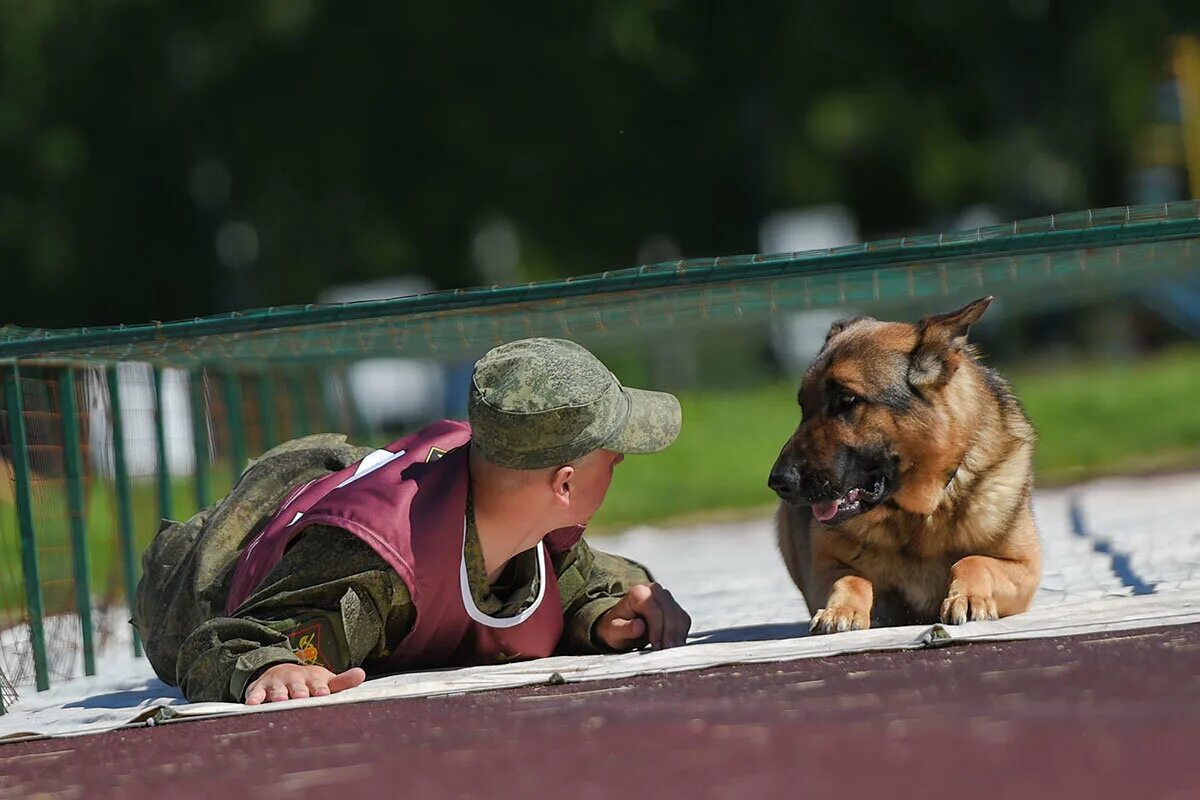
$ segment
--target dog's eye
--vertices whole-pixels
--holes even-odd
[[[857,396],[848,392],[840,392],[834,397],[832,405],[834,413],[842,413],[852,408],[859,400]]]

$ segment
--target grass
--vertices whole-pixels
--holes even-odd
[[[1200,467],[1200,416],[1194,399],[1200,397],[1200,348],[1190,347],[1131,364],[1085,364],[1070,368],[1032,368],[1009,374],[1041,436],[1036,465],[1040,485],[1063,484],[1100,475]],[[678,522],[717,515],[757,513],[774,505],[765,480],[775,457],[798,421],[794,385],[781,383],[735,391],[681,394],[685,425],[677,442],[663,454],[630,457],[619,468],[611,492],[592,529],[600,532],[641,523]],[[50,482],[37,489],[39,556],[47,611],[72,609],[71,562],[60,483]],[[121,593],[121,573],[111,486],[93,481],[89,491],[88,512],[92,589],[96,597]],[[0,610],[23,607],[15,513],[9,482],[0,480]],[[158,529],[157,490],[153,480],[133,483],[135,530],[139,553]],[[175,517],[184,518],[194,509],[191,479],[178,479],[173,487]],[[214,495],[229,487],[230,475],[215,473],[211,482]]]
[[[1102,475],[1200,467],[1200,347],[1174,350],[1152,360],[1128,364],[1087,365],[1052,371],[1037,371],[1014,375],[1014,385],[1041,436],[1036,458],[1037,477],[1045,484],[1064,484]]]
[[[38,559],[44,606],[48,614],[74,610],[73,566],[65,497],[65,484],[60,480],[35,479],[33,487],[34,522],[38,545]],[[107,481],[93,480],[88,482],[86,498],[89,571],[93,598],[110,598],[124,595],[123,571],[117,533],[118,521],[113,485]],[[24,588],[21,577],[19,536],[11,482],[0,480],[0,628],[4,628],[4,610],[25,607]],[[131,482],[135,555],[139,571],[141,554],[158,529],[159,507],[157,482],[152,479],[136,479]],[[171,484],[174,517],[187,518],[195,509],[194,482],[190,479],[177,479]],[[214,468],[209,476],[213,496],[232,485],[228,470]]]
[[[1126,364],[1084,364],[1070,368],[1033,368],[1008,374],[1041,436],[1035,462],[1039,485],[1065,484],[1100,475],[1200,467],[1200,347],[1171,351],[1152,359]],[[684,422],[678,442],[661,454],[628,458],[619,468],[611,492],[594,525],[601,530],[653,521],[686,519],[706,511],[768,508],[774,501],[765,483],[771,465],[799,420],[794,386],[782,383],[738,393],[681,394]]]

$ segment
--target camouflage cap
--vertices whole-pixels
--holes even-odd
[[[566,464],[596,449],[605,449],[628,454],[652,453],[662,450],[674,441],[682,424],[679,402],[672,394],[627,388],[591,353],[572,341],[533,337],[504,344],[489,351],[474,366],[468,406],[474,444],[489,462],[514,469],[535,469]]]

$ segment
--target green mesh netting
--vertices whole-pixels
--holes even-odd
[[[231,361],[246,365],[390,355],[452,357],[474,353],[499,342],[537,334],[584,338],[597,334],[625,334],[668,326],[705,325],[758,318],[780,311],[845,306],[864,309],[930,300],[994,294],[1016,301],[1063,294],[1130,289],[1150,280],[1196,270],[1193,246],[1200,237],[1200,200],[1075,212],[948,234],[917,236],[812,252],[688,260],[613,271],[566,280],[442,292],[384,301],[270,308],[177,322],[74,330],[0,329],[0,359],[33,358],[78,361],[140,361],[179,366]]]

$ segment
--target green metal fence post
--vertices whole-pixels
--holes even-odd
[[[314,384],[306,384],[303,372],[296,372],[291,379],[291,395],[295,412],[292,434],[293,438],[313,433],[309,411],[309,396]],[[320,390],[319,382],[315,384],[318,391]]]
[[[239,376],[234,370],[226,370],[224,385],[226,410],[228,417],[228,424],[230,436],[231,454],[233,461],[232,479],[235,485],[246,466],[247,461],[244,420],[243,415],[241,389]]]
[[[118,536],[124,574],[127,602],[132,610],[137,582],[131,494],[126,458],[123,420],[118,373],[116,367],[109,367],[106,372],[112,421],[111,425],[114,451],[114,479],[116,484],[119,521]],[[133,650],[135,656],[142,656],[141,641],[135,630],[133,636]]]
[[[198,369],[189,375],[189,389],[192,424],[194,456],[194,481],[197,510],[205,508],[210,504],[209,471],[210,467],[208,429],[204,389],[204,369]]]
[[[166,447],[165,415],[162,367],[153,367],[153,382],[155,406],[154,415],[159,497],[159,515],[162,520],[174,520],[171,476]]]
[[[44,612],[36,549],[36,541],[31,499],[31,476],[27,441],[23,415],[23,402],[19,366],[14,362],[4,376],[4,386],[9,425],[9,439],[11,447],[20,534],[22,568],[28,613],[30,617],[30,636],[33,652],[38,692],[49,689],[48,661],[44,628]]]
[[[270,372],[258,375],[260,428],[262,437],[262,448],[263,453],[278,443],[278,428],[276,421],[274,374]]]
[[[86,511],[84,491],[84,476],[77,408],[75,370],[71,367],[64,367],[60,374],[60,401],[63,424],[69,518],[73,563],[76,606],[80,622],[85,674],[90,676],[95,674],[95,660],[88,542],[86,524]]]
[[[371,441],[372,433],[370,426],[356,403],[350,379],[349,369],[340,369],[339,373],[343,399],[349,419],[350,430],[345,432],[350,434],[356,445],[366,445]]]
[[[337,385],[334,373],[317,370],[315,374],[314,384],[319,394],[324,432],[334,433],[341,429],[332,394],[336,389]]]

